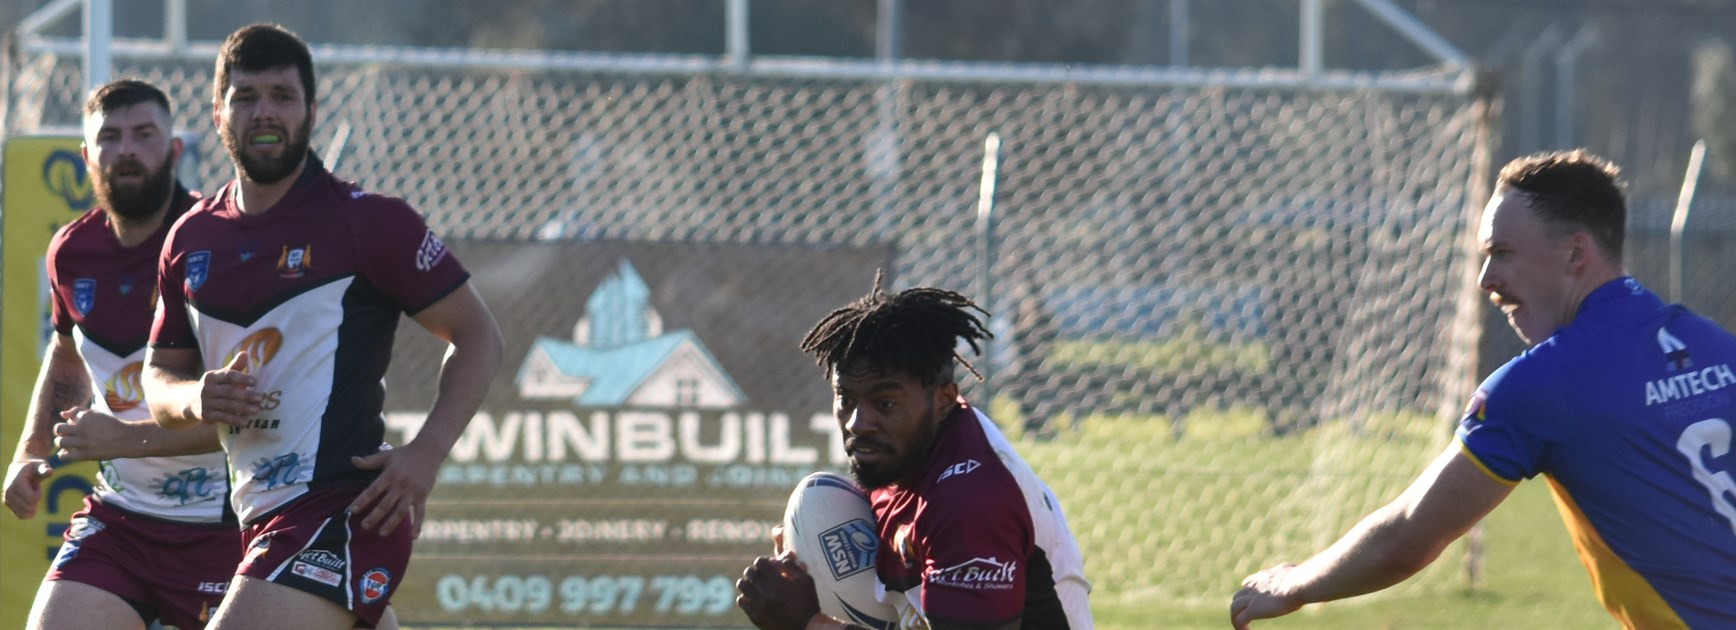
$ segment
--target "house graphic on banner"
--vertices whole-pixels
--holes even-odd
[[[651,291],[631,263],[622,258],[615,273],[604,280],[587,300],[584,314],[575,326],[571,340],[543,337],[536,339],[514,379],[523,399],[570,399],[576,406],[594,408],[652,408],[723,409],[741,407],[748,398],[694,332],[687,329],[664,332],[661,316],[650,303]]]

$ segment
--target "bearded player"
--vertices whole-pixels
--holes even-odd
[[[5,504],[18,518],[34,516],[57,442],[64,458],[101,460],[94,492],[74,516],[32,606],[28,628],[144,628],[149,621],[184,629],[203,627],[220,599],[242,550],[232,511],[226,510],[226,467],[214,430],[171,432],[154,425],[142,398],[140,378],[154,304],[157,257],[169,226],[195,202],[194,196],[176,183],[175,168],[183,143],[173,135],[170,101],[160,89],[142,81],[122,79],[97,88],[84,105],[82,153],[99,205],[57,231],[46,254],[53,326],[22,438],[6,477]]]
[[[872,293],[826,316],[808,334],[800,346],[824,368],[834,390],[834,407],[855,481],[870,492],[879,540],[876,573],[885,590],[883,601],[898,611],[900,628],[1092,629],[1081,554],[1057,500],[987,416],[960,397],[954,361],[975,372],[954,349],[961,339],[974,350],[991,335],[973,312],[987,314],[972,301],[953,291],[919,287],[890,295],[880,289],[878,281]],[[755,559],[737,584],[739,605],[761,629],[817,630],[862,627],[821,614],[813,579],[802,561],[789,552]]]

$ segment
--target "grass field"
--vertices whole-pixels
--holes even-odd
[[[1298,561],[1330,543],[1370,510],[1397,495],[1429,459],[1448,444],[1448,430],[1432,417],[1397,414],[1369,417],[1278,437],[1264,435],[1265,419],[1253,410],[1190,415],[1179,438],[1165,418],[1093,417],[1067,423],[1053,440],[1037,440],[1020,435],[1015,410],[996,407],[996,414],[1020,451],[1060,496],[1086,557],[1087,573],[1094,583],[1093,610],[1100,630],[1228,629],[1228,603],[1244,575],[1281,561]],[[1481,579],[1474,589],[1467,580],[1465,542],[1454,543],[1430,569],[1384,592],[1310,607],[1282,619],[1255,623],[1260,629],[1594,629],[1619,627],[1597,603],[1544,483],[1525,482],[1484,522]]]
[[[1162,419],[1086,418],[1051,442],[1014,437],[1019,448],[1062,499],[1086,555],[1088,575],[1094,580],[1093,608],[1100,628],[1104,630],[1226,628],[1229,600],[1245,574],[1280,561],[1298,561],[1332,541],[1369,510],[1395,497],[1434,453],[1447,445],[1447,431],[1433,418],[1397,415],[1367,420],[1353,433],[1339,426],[1276,438],[1260,435],[1263,420],[1251,411],[1188,419],[1189,433],[1175,439]],[[1386,592],[1311,607],[1283,619],[1258,623],[1261,628],[1617,628],[1598,604],[1543,482],[1526,482],[1484,522],[1482,578],[1474,589],[1467,584],[1464,540],[1454,544],[1429,570]]]

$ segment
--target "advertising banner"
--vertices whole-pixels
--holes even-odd
[[[406,579],[393,601],[404,623],[715,627],[748,625],[735,604],[733,584],[752,557],[770,552],[769,536],[795,483],[813,470],[843,470],[844,455],[823,371],[797,349],[801,337],[825,314],[869,292],[877,269],[891,269],[892,248],[594,242],[454,242],[451,247],[473,274],[472,281],[490,305],[507,339],[504,366],[488,398],[442,468]],[[401,328],[388,383],[388,439],[401,444],[415,434],[434,396],[444,344],[408,321]]]
[[[4,195],[0,202],[0,250],[4,250],[0,270],[0,395],[0,450],[10,464],[17,448],[44,348],[51,332],[45,254],[54,231],[92,207],[95,196],[80,153],[79,138],[40,136],[10,138],[4,146]],[[0,515],[0,596],[0,628],[23,628],[30,604],[72,514],[82,507],[82,498],[92,490],[96,471],[94,463],[56,465],[55,475],[43,485],[43,499],[34,518],[22,522],[8,511]]]

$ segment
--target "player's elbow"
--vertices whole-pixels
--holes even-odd
[[[1396,581],[1405,579],[1420,572],[1431,564],[1439,556],[1439,550],[1430,551],[1407,546],[1401,546],[1390,550],[1382,557],[1377,565],[1377,570],[1391,577]]]
[[[1451,540],[1437,540],[1429,535],[1398,535],[1376,555],[1376,570],[1390,577],[1395,581],[1403,580],[1422,571],[1435,561]]]
[[[152,420],[160,427],[170,430],[178,430],[187,428],[198,424],[198,420],[187,409],[170,404],[162,404],[153,402],[147,405],[151,413]]]
[[[498,326],[491,319],[486,326],[481,326],[472,337],[471,345],[463,350],[468,355],[473,355],[474,359],[481,364],[485,373],[491,375],[498,373],[504,361],[504,351],[505,341],[503,335]]]

